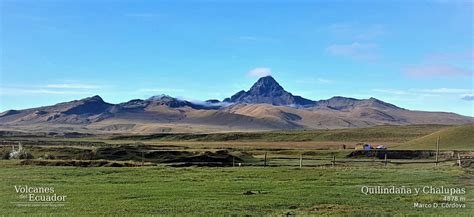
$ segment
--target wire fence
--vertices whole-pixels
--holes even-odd
[[[349,166],[376,165],[384,166],[395,165],[420,164],[433,164],[434,167],[442,164],[451,163],[462,168],[463,162],[472,160],[474,157],[470,156],[462,156],[458,154],[456,158],[438,159],[389,159],[386,154],[383,159],[372,158],[358,159],[344,158],[335,156],[322,158],[320,157],[304,157],[301,155],[298,157],[294,156],[280,157],[270,157],[270,155],[266,155],[262,158],[249,162],[238,162],[234,160],[231,162],[227,161],[223,162],[183,162],[168,164],[166,165],[177,166],[223,166],[242,167],[246,166],[269,167],[326,167]]]

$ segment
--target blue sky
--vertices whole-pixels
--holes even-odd
[[[223,99],[242,89],[246,90],[261,76],[270,74],[288,91],[314,100],[325,99],[335,96],[362,98],[375,97],[408,109],[434,111],[445,111],[474,116],[473,73],[474,68],[473,1],[467,1],[273,1],[157,1],[91,0],[71,1],[49,0],[0,0],[1,11],[0,110],[29,108],[82,98],[98,94],[108,102],[116,103],[163,94],[194,100]]]

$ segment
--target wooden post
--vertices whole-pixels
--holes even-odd
[[[385,158],[384,165],[387,166],[387,153],[385,153]]]
[[[436,152],[436,162],[435,164],[437,167],[438,163],[439,149],[439,144],[440,136],[438,136],[437,139],[437,144],[436,142],[437,147]]]
[[[335,159],[335,155],[333,155],[332,166],[333,167],[334,167],[336,162]]]
[[[268,166],[267,165],[267,152],[265,152],[264,159],[264,167]]]
[[[232,164],[234,168],[235,166],[235,156],[233,156],[233,161]]]
[[[143,167],[144,165],[144,151],[142,151],[142,162],[141,163]]]
[[[461,167],[462,167],[462,164],[460,154],[459,153],[457,154],[458,158],[457,156],[458,160],[458,166]]]
[[[302,160],[303,162],[302,154],[300,154],[300,156],[299,167],[302,168]]]

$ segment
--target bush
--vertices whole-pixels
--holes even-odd
[[[10,152],[6,151],[3,151],[1,154],[2,159],[4,160],[8,160],[10,157]]]
[[[40,159],[53,160],[57,158],[53,155],[49,154],[45,154],[41,156]]]
[[[8,159],[32,159],[34,158],[32,154],[29,153],[24,151],[18,152],[19,151],[15,151],[10,153]]]
[[[32,159],[34,158],[32,154],[25,152],[23,152],[18,155],[18,159]]]

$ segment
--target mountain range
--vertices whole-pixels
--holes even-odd
[[[99,95],[75,101],[60,103],[55,105],[21,110],[10,110],[0,113],[0,129],[5,130],[77,132],[92,133],[146,133],[169,132],[209,132],[305,129],[323,129],[367,127],[379,125],[441,124],[453,125],[474,123],[474,118],[453,113],[414,111],[401,108],[394,105],[374,98],[364,99],[357,99],[338,96],[325,100],[316,101],[293,95],[285,90],[272,76],[261,77],[248,91],[242,90],[232,96],[221,101],[213,99],[202,102],[188,101],[165,95],[154,96],[147,99],[136,99],[117,104],[106,103]]]

